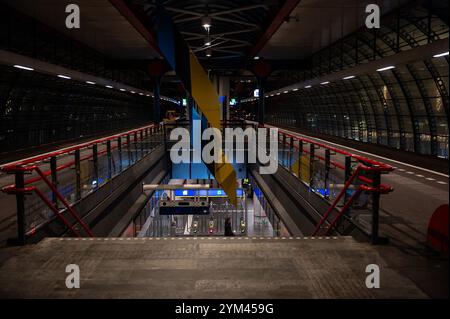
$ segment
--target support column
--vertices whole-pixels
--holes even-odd
[[[221,120],[225,121],[229,121],[230,117],[229,103],[230,99],[230,82],[229,77],[220,77],[219,80],[219,89],[218,87],[220,101],[221,113]]]
[[[153,90],[154,94],[154,100],[153,119],[154,123],[160,123],[161,121],[161,109],[160,94],[160,90],[161,78],[159,77],[155,77],[154,80],[155,81]]]
[[[260,77],[257,77],[257,85],[259,92],[258,103],[257,112],[257,116],[258,122],[260,125],[264,125],[265,107],[265,93],[264,86],[265,82],[264,78]]]

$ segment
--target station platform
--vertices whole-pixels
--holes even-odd
[[[255,237],[187,237],[183,238],[94,238],[90,239],[48,238],[38,244],[9,250],[10,257],[0,266],[0,298],[17,298],[200,298],[343,298],[428,298],[425,294],[410,280],[394,269],[380,256],[375,247],[360,243],[349,237],[278,237],[271,238]],[[365,284],[367,274],[364,270],[368,264],[378,264],[381,274],[380,289],[368,289]],[[78,264],[80,268],[80,289],[67,289],[65,283],[67,264]]]

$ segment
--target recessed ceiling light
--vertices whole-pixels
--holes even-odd
[[[88,84],[94,85],[97,84],[91,81],[86,81],[87,85]]]
[[[34,69],[29,67],[18,65],[14,65],[15,68],[26,70],[30,71],[34,71]]]
[[[203,16],[205,17],[202,17],[202,26],[207,32],[211,28],[212,20],[211,22],[211,17],[207,16]]]
[[[345,77],[342,79],[346,80],[351,79],[356,77],[352,75],[350,76]]]
[[[310,85],[308,85],[303,88],[311,88],[313,86]]]
[[[298,88],[294,88],[293,91],[298,91],[299,89]]]
[[[63,75],[56,75],[60,78],[67,79],[71,79],[71,77]]]
[[[331,83],[328,81],[324,81],[326,82],[322,82],[319,84],[324,85]]]
[[[385,71],[388,70],[393,69],[396,67],[394,66],[389,66],[382,68],[376,70],[379,72]]]
[[[121,92],[127,91],[125,89],[121,88],[120,91],[123,91]]]
[[[131,91],[132,95],[133,94],[137,93],[135,91]]]
[[[288,93],[288,91],[283,91],[284,94]]]
[[[449,55],[449,51],[446,52],[434,55],[435,56],[432,56],[436,58],[445,56]]]
[[[108,88],[112,89],[113,87],[114,86],[106,85],[104,86],[107,88]]]

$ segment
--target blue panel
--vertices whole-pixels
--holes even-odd
[[[194,190],[175,190],[175,196],[178,197],[184,197],[182,196],[192,197],[196,196],[196,191]]]
[[[247,165],[243,164],[232,163],[232,165],[236,173],[236,178],[238,179],[242,179],[246,178],[246,166]]]
[[[190,179],[190,164],[186,163],[182,163],[178,164],[172,164],[172,179]]]
[[[208,170],[205,164],[201,163],[192,163],[191,166],[191,179],[210,179],[210,175]]]
[[[220,189],[211,189],[207,190],[198,190],[200,191],[194,190],[175,190],[175,196],[178,197],[189,197],[202,196],[221,197],[226,197],[226,194],[224,190]],[[242,197],[244,193],[243,189],[238,189],[237,188],[236,193],[238,197]]]
[[[158,20],[158,45],[166,59],[170,65],[174,70],[176,69],[175,54],[175,48],[174,37],[173,24],[170,17],[168,15],[164,10],[158,10],[157,18]]]

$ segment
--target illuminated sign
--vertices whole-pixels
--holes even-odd
[[[208,190],[175,190],[175,196],[178,197],[193,197],[197,196],[204,197],[208,196],[211,197],[227,197],[227,196],[224,190],[220,189],[210,189]],[[236,192],[237,197],[242,197],[243,195],[243,189],[237,189]]]

